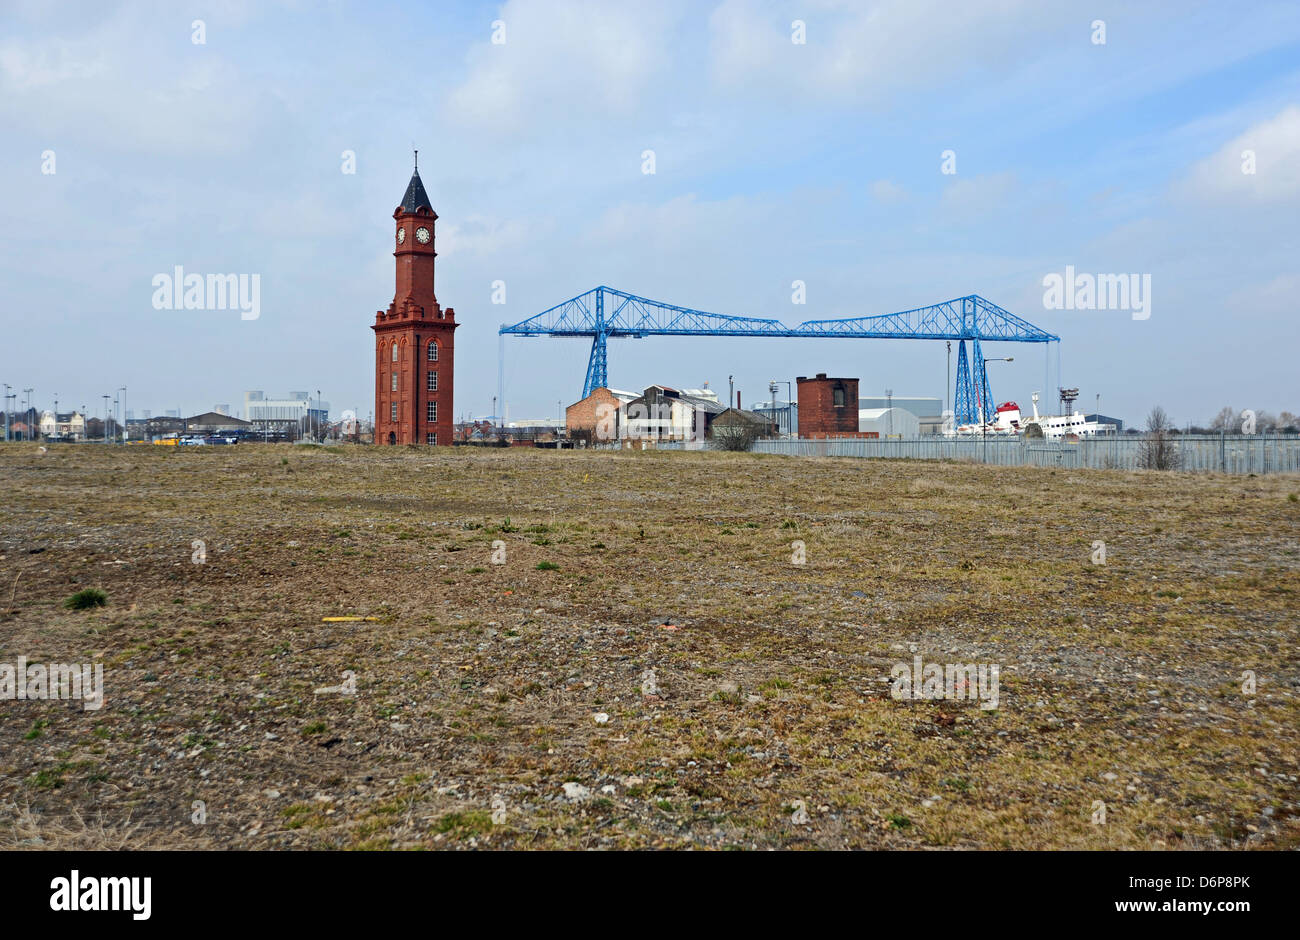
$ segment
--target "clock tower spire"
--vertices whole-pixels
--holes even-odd
[[[381,444],[452,444],[453,368],[454,309],[441,307],[436,298],[434,286],[435,250],[433,241],[437,217],[419,174],[417,149],[414,170],[403,197],[392,216],[395,222],[395,293],[387,311],[378,311],[372,328],[376,337],[376,387],[375,442]]]

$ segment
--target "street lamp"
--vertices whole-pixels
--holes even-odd
[[[23,389],[25,396],[25,402],[24,421],[25,427],[24,440],[32,440],[31,423],[31,396],[34,391],[33,387]]]
[[[103,431],[105,444],[108,440],[108,426],[107,422],[108,408],[108,403],[109,395],[105,394],[101,396],[104,400],[104,411],[105,417]]]
[[[7,382],[3,385],[5,390],[4,397],[5,425],[5,441],[9,442],[10,438],[9,427],[9,401],[10,395],[9,390],[11,387]]]
[[[984,414],[982,423],[983,455],[983,460],[987,464],[987,435],[988,415]],[[983,364],[999,361],[1010,362],[1014,361],[1014,357],[1007,357],[1003,358],[987,358],[983,359]],[[983,393],[983,386],[987,382],[982,382],[977,394],[982,397]]]
[[[121,395],[122,432],[122,439],[124,446],[129,438],[129,433],[127,425],[127,414],[125,405],[126,401],[126,394],[127,388],[123,386],[119,388]]]

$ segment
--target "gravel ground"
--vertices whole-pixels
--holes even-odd
[[[0,701],[0,845],[40,848],[1296,848],[1300,843],[1295,597],[1300,593],[1300,480],[704,453],[623,453],[258,446],[192,448],[7,445],[0,449],[0,663],[102,663],[106,693],[101,710],[79,701]],[[891,668],[922,662],[999,666],[997,709],[969,700],[902,700],[891,696]],[[63,601],[85,587],[104,591],[104,606],[67,610]],[[1105,541],[1106,564],[1093,564],[1095,541]]]

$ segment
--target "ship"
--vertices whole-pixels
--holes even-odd
[[[1041,438],[1051,440],[1077,440],[1082,438],[1117,433],[1117,425],[1090,420],[1075,408],[1070,414],[1051,416],[1040,415],[1038,410],[1039,392],[1031,394],[1032,417],[1025,417],[1017,403],[1013,401],[1005,402],[998,406],[994,418],[985,424],[977,422],[956,426],[948,436],[1008,436],[1023,435],[1028,438]]]

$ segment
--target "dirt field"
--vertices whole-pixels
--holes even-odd
[[[1300,846],[1296,596],[1300,596],[1300,479],[1009,469],[968,465],[699,453],[603,453],[238,446],[193,448],[10,445],[0,449],[0,663],[103,663],[105,700],[99,711],[73,701],[0,701],[0,846],[319,848],[930,848],[1293,848]],[[924,663],[999,665],[998,708],[967,700],[909,701],[891,697],[891,667]],[[83,587],[104,590],[105,606],[71,611],[62,602]],[[1094,541],[1105,541],[1106,565],[1093,564]],[[325,623],[346,614],[378,620]]]

